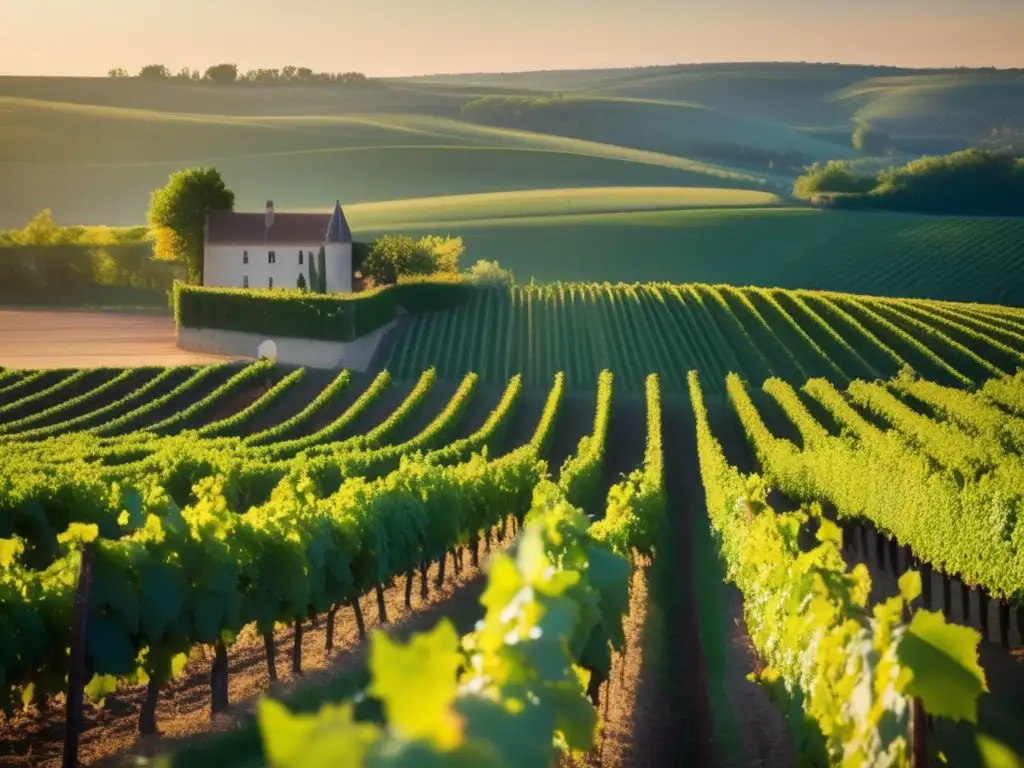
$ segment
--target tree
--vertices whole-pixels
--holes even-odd
[[[326,268],[326,255],[324,246],[321,246],[318,255],[318,278],[319,284],[318,288],[319,292],[325,294],[327,291]]]
[[[410,274],[430,274],[437,271],[437,257],[422,240],[418,242],[408,235],[385,235],[375,241],[361,266],[362,275],[371,277],[376,284],[385,285],[396,283],[399,276]]]
[[[478,260],[468,271],[470,281],[478,285],[490,287],[511,287],[514,283],[514,276],[511,270],[501,268],[498,261]]]
[[[201,282],[203,273],[204,226],[208,212],[217,210],[230,211],[234,209],[235,195],[225,184],[220,174],[214,167],[184,169],[171,175],[166,186],[153,191],[148,212],[148,220],[155,237],[154,253],[159,258],[184,261],[188,269],[188,281],[194,283]]]
[[[129,73],[125,69],[121,68],[113,68],[108,71],[108,77],[113,78],[125,78],[129,77]]]
[[[164,65],[158,64],[142,66],[138,76],[143,79],[168,79],[171,75],[170,70]]]
[[[217,84],[229,84],[238,81],[238,67],[234,64],[219,64],[210,67],[205,71],[204,79]]]
[[[448,272],[457,273],[459,269],[459,260],[465,249],[462,238],[458,237],[454,238],[447,236],[443,238],[437,235],[426,235],[420,239],[419,245],[434,255],[434,268],[430,271],[439,272]]]
[[[307,287],[306,279],[303,273],[300,271],[298,275],[297,281],[296,285],[299,290],[305,291]]]
[[[310,253],[308,261],[309,267],[309,279],[308,283],[310,292],[319,293],[319,279],[315,264],[316,259],[314,257],[312,253]]]

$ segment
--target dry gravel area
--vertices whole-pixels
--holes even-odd
[[[45,368],[163,366],[217,362],[230,358],[192,353],[177,348],[173,317],[163,313],[17,309],[0,309],[0,366],[11,368]]]

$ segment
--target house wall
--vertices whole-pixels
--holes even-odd
[[[272,277],[274,288],[295,288],[300,272],[309,284],[309,258],[316,258],[321,244],[269,244],[261,242],[254,244],[209,244],[205,245],[203,285],[214,287],[243,287],[247,276],[249,289],[269,288]],[[330,244],[325,247],[325,259],[327,263],[327,291],[332,292],[352,292],[351,244]],[[268,256],[272,250],[275,254],[275,262],[270,264]],[[301,265],[299,261],[300,250],[303,255]],[[248,264],[243,256],[248,253]]]
[[[333,342],[211,329],[199,329],[183,327],[178,328],[178,347],[189,351],[233,357],[257,358],[259,345],[269,339],[275,343],[277,351],[277,361],[284,364],[324,369],[348,368],[360,372],[368,370],[374,354],[385,334],[395,326],[394,322],[351,342]]]

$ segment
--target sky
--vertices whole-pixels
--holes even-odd
[[[968,66],[1024,67],[1024,0],[628,0],[200,0],[45,0],[0,0],[0,75],[105,75],[111,67],[122,67],[134,74],[144,64],[161,63],[176,71],[186,66],[201,69],[215,63],[232,62],[244,69],[292,64],[320,71],[360,71],[372,77],[634,66],[718,61],[819,61],[923,67]]]

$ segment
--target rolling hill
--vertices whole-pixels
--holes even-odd
[[[584,274],[590,281],[680,281],[848,291],[872,295],[1024,305],[1024,221],[1011,218],[945,217],[891,213],[823,211],[792,206],[764,192],[715,188],[593,188],[518,192],[390,201],[350,206],[348,214],[357,237],[366,240],[387,232],[453,234],[464,238],[467,261],[494,259],[513,271],[518,281],[574,281]]]
[[[320,209],[341,198],[360,238],[397,230],[413,234],[439,231],[465,237],[468,259],[498,259],[522,280],[671,280],[852,291],[882,295],[1024,304],[1024,290],[1015,277],[1024,242],[1016,221],[816,212],[785,202],[803,162],[851,156],[850,131],[857,120],[871,121],[908,140],[958,146],[1018,132],[1024,104],[1024,74],[992,71],[919,71],[880,67],[795,64],[718,64],[609,70],[448,75],[380,80],[353,86],[234,85],[90,78],[0,78],[0,227],[18,227],[45,206],[63,223],[126,225],[142,223],[150,192],[180,167],[213,164],[222,172],[241,209],[260,209],[269,197],[281,209]]]

